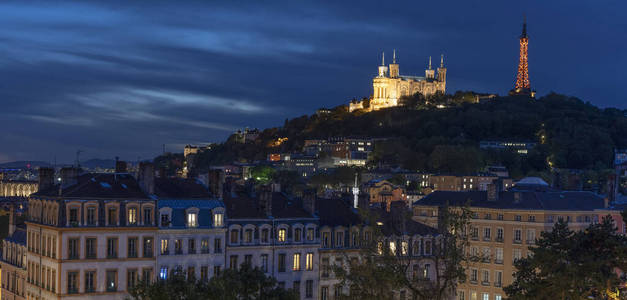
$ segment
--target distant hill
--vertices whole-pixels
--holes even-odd
[[[111,169],[115,168],[115,160],[111,159],[90,159],[85,161],[81,161],[81,167],[92,169],[97,168],[107,169]]]
[[[245,161],[265,160],[269,153],[285,153],[301,150],[305,139],[336,137],[387,137],[389,141],[377,143],[373,152],[371,164],[385,163],[396,164],[412,170],[456,173],[478,171],[487,164],[502,164],[509,168],[514,177],[550,171],[549,162],[552,167],[591,170],[603,170],[612,167],[613,149],[618,148],[627,148],[627,119],[624,111],[613,108],[602,109],[576,98],[553,93],[536,100],[523,97],[497,97],[483,103],[454,102],[443,97],[435,103],[445,103],[449,107],[441,109],[430,107],[413,99],[410,106],[398,107],[367,113],[349,113],[345,106],[336,107],[327,114],[306,115],[285,121],[284,126],[265,129],[254,142],[242,144],[233,136],[198,157],[196,164],[201,170],[211,165]],[[482,140],[533,141],[539,143],[526,157],[510,153],[480,151],[478,143]],[[273,140],[288,137],[279,147],[272,147]]]
[[[8,168],[23,169],[30,168],[47,167],[51,166],[50,163],[41,161],[16,161],[12,162],[0,163],[0,168]]]

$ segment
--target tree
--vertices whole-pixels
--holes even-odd
[[[130,298],[134,300],[190,300],[194,299],[225,300],[259,299],[270,300],[294,300],[298,298],[294,291],[284,289],[279,287],[275,278],[266,276],[265,273],[258,268],[252,268],[248,265],[244,264],[238,269],[227,269],[219,275],[213,277],[207,282],[190,278],[186,278],[184,273],[180,271],[176,271],[165,280],[158,280],[151,283],[141,282],[129,290]]]
[[[251,171],[251,175],[253,179],[263,185],[267,184],[272,180],[273,176],[276,172],[276,170],[269,166],[263,165],[256,165],[258,166],[253,167]]]
[[[568,228],[568,223],[562,220],[558,221],[550,232],[543,232],[535,247],[530,247],[531,255],[515,262],[516,271],[514,282],[504,289],[510,299],[516,300],[521,299],[608,299],[608,293],[615,293],[617,289],[625,286],[625,277],[616,275],[627,269],[627,238],[617,233],[611,217],[607,216],[599,224],[591,224],[583,231],[573,231]]]
[[[413,295],[414,299],[448,299],[455,290],[458,281],[465,280],[465,266],[473,258],[466,254],[465,250],[469,243],[466,229],[469,225],[470,211],[467,207],[455,208],[445,206],[440,209],[440,216],[438,224],[440,234],[434,241],[432,247],[432,255],[417,258],[410,255],[403,255],[402,251],[389,249],[384,242],[389,237],[386,233],[391,225],[397,232],[407,232],[412,225],[411,212],[405,210],[397,213],[391,212],[391,217],[383,222],[379,221],[379,217],[368,212],[361,212],[370,224],[384,224],[373,226],[373,239],[360,250],[360,260],[349,260],[349,268],[335,267],[334,271],[337,278],[341,279],[341,284],[350,288],[350,294],[342,295],[343,299],[357,299],[361,300],[378,299],[394,299],[394,295],[391,291],[404,291]],[[417,273],[413,268],[418,260],[425,260],[435,267],[435,278],[426,278]],[[398,248],[403,247],[401,241]]]

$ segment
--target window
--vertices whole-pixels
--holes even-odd
[[[515,221],[521,221],[522,217],[521,219],[521,215],[515,215]]]
[[[143,213],[144,221],[144,225],[152,225],[152,209],[150,208],[144,208],[144,215]]]
[[[483,270],[482,273],[482,283],[485,284],[489,283],[489,271],[487,270]]]
[[[110,258],[117,258],[118,256],[118,239],[116,238],[108,238],[107,241],[107,257]]]
[[[281,229],[279,229],[278,234],[278,241],[281,242],[285,242],[286,240],[286,236],[287,230],[283,228]]]
[[[153,237],[144,237],[143,242],[143,257],[148,258],[153,257]]]
[[[471,230],[471,237],[472,239],[477,240],[479,237],[478,228],[476,227],[472,227]]]
[[[312,253],[307,253],[306,256],[306,270],[309,271],[313,270],[313,258],[314,254]]]
[[[491,220],[491,214],[490,213],[486,213],[485,215],[485,219],[487,220]]]
[[[94,292],[95,290],[95,276],[96,272],[94,271],[85,271],[84,276],[85,274],[85,292],[89,293],[90,292]]]
[[[431,241],[425,241],[425,245],[424,249],[425,251],[425,255],[431,255],[432,252]]]
[[[131,225],[136,225],[137,223],[137,214],[138,210],[137,207],[132,207],[128,209],[128,224]]]
[[[341,296],[342,294],[343,296],[342,289],[343,289],[341,285],[338,284],[334,286],[334,296],[337,298]]]
[[[530,244],[534,244],[535,242],[536,237],[535,234],[535,229],[527,229],[527,243]]]
[[[307,230],[306,237],[308,241],[314,241],[314,237],[315,233],[313,228],[308,228]]]
[[[302,238],[302,230],[301,228],[298,228],[294,229],[294,241],[297,242],[301,242]]]
[[[195,274],[195,267],[193,266],[189,266],[187,270],[187,278],[190,279],[195,279],[196,275]]]
[[[322,258],[322,272],[321,276],[325,278],[328,277],[329,277],[330,266],[330,262],[328,257],[324,257],[326,258]]]
[[[169,240],[167,239],[162,239],[161,242],[161,249],[160,251],[161,255],[168,255],[169,253]]]
[[[471,294],[471,300],[477,300],[477,293],[476,291],[472,291]]]
[[[222,251],[222,249],[221,238],[215,238],[214,241],[214,253],[221,253]]]
[[[201,240],[201,253],[205,254],[210,252],[209,247],[209,239],[205,239],[207,238]]]
[[[214,225],[214,227],[223,227],[224,225],[224,217],[223,213],[215,213],[213,217]]]
[[[502,271],[496,271],[495,275],[495,279],[494,283],[496,287],[501,287],[502,283]]]
[[[106,273],[106,291],[117,291],[117,271],[115,270],[107,270]]]
[[[496,237],[497,241],[503,241],[503,232],[504,232],[503,228],[497,228],[497,235]]]
[[[293,284],[293,291],[297,294],[297,298],[300,299],[300,281],[294,281]]]
[[[96,208],[94,207],[88,207],[87,210],[87,225],[96,225],[97,216],[96,213]]]
[[[161,214],[161,226],[164,227],[168,226],[170,225],[169,216],[168,214]]]
[[[329,236],[329,232],[323,232],[322,237],[322,247],[325,248],[329,248],[329,240],[330,240]]]
[[[266,228],[265,228],[261,230],[261,243],[268,243],[269,241],[269,230]]]
[[[180,239],[175,239],[174,250],[175,250],[175,254],[178,255],[183,254],[182,247],[183,249],[183,241]]]
[[[496,248],[495,255],[495,263],[500,264],[504,263],[503,262],[503,248]]]
[[[495,296],[495,300],[502,300],[502,296],[498,294],[496,295]]]
[[[519,229],[515,229],[514,232],[514,242],[516,242],[520,243],[521,239],[522,241],[522,237],[521,230]]]
[[[78,226],[78,208],[70,208],[69,213],[69,222],[70,226]]]
[[[389,243],[389,250],[392,255],[396,255],[397,252],[396,243],[397,242],[391,241]]]
[[[78,272],[68,272],[67,286],[67,290],[68,294],[71,294],[78,293]]]
[[[109,207],[108,212],[108,225],[117,225],[118,221],[117,220],[117,208],[115,207]]]
[[[68,259],[79,259],[79,244],[80,240],[77,238],[70,238],[68,241]]]
[[[167,279],[168,273],[168,267],[166,266],[162,266],[160,270],[159,277],[160,279],[165,280]]]
[[[134,287],[136,285],[137,281],[137,270],[135,269],[131,269],[127,270],[127,291]]]
[[[268,255],[266,254],[262,254],[261,257],[261,263],[260,267],[263,272],[268,272]]]
[[[482,252],[482,258],[483,262],[490,262],[491,256],[490,258],[491,250],[489,247],[483,247]]]
[[[422,276],[423,278],[428,280],[429,279],[430,279],[429,271],[430,267],[430,264],[425,264],[423,267],[423,272]]]
[[[465,292],[460,290],[457,291],[458,300],[466,300],[465,296]]]
[[[296,253],[294,254],[293,255],[293,271],[299,271],[301,269],[300,264],[300,253]]]
[[[533,215],[529,215],[528,218],[528,222],[535,222],[535,216]]]
[[[491,228],[489,227],[485,227],[484,230],[484,237],[483,235],[484,240],[490,240],[491,238]]]
[[[201,266],[200,271],[200,277],[201,281],[207,281],[208,279],[208,266]]]
[[[285,272],[286,270],[286,255],[282,253],[278,255],[278,272]]]
[[[514,262],[520,259],[521,259],[522,255],[522,253],[521,249],[513,249],[513,260]]]
[[[129,258],[136,258],[137,256],[137,247],[138,239],[136,238],[128,238],[128,253],[127,253]]]
[[[230,262],[229,266],[232,270],[233,269],[237,268],[238,264],[237,265],[238,256],[236,255],[231,255],[230,257],[229,264]]]
[[[498,220],[503,220],[504,219],[503,214],[498,214],[497,217]]]
[[[188,240],[188,254],[196,254],[196,252],[195,239],[191,238],[189,239]]]
[[[470,281],[476,283],[478,280],[478,270],[476,269],[471,269]]]
[[[306,283],[306,290],[305,297],[308,298],[312,298],[313,296],[313,280],[307,280]]]
[[[214,276],[219,276],[221,273],[221,266],[214,266]]]
[[[482,293],[482,300],[490,300],[489,297],[489,293]]]
[[[344,243],[344,232],[336,232],[336,247],[343,247]]]
[[[253,256],[251,255],[245,255],[244,258],[244,264],[248,265],[252,267],[252,260]]]
[[[237,244],[239,241],[239,231],[236,229],[232,229],[230,233],[230,243],[233,244]]]
[[[198,226],[197,219],[198,214],[195,212],[191,212],[187,214],[187,226],[190,227],[196,227]]]
[[[247,243],[252,243],[253,241],[253,230],[251,229],[246,229],[244,233],[244,242]]]
[[[96,238],[86,238],[85,249],[85,258],[92,259],[97,257],[97,242]]]

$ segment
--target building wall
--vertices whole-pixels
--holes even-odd
[[[3,241],[2,260],[0,260],[0,266],[1,276],[0,274],[1,288],[0,297],[3,299],[17,299],[15,300],[25,299],[26,269],[25,263],[26,259],[26,246],[5,240]]]

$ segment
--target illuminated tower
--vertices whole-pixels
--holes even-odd
[[[526,95],[531,97],[535,97],[535,91],[531,90],[530,85],[528,70],[528,39],[526,27],[526,19],[523,23],[522,33],[520,37],[520,55],[516,81],[514,89],[510,91],[509,95]]]
[[[353,202],[353,206],[354,208],[358,208],[359,193],[360,191],[358,184],[358,173],[355,173],[355,183],[353,188],[352,189],[354,199]]]

